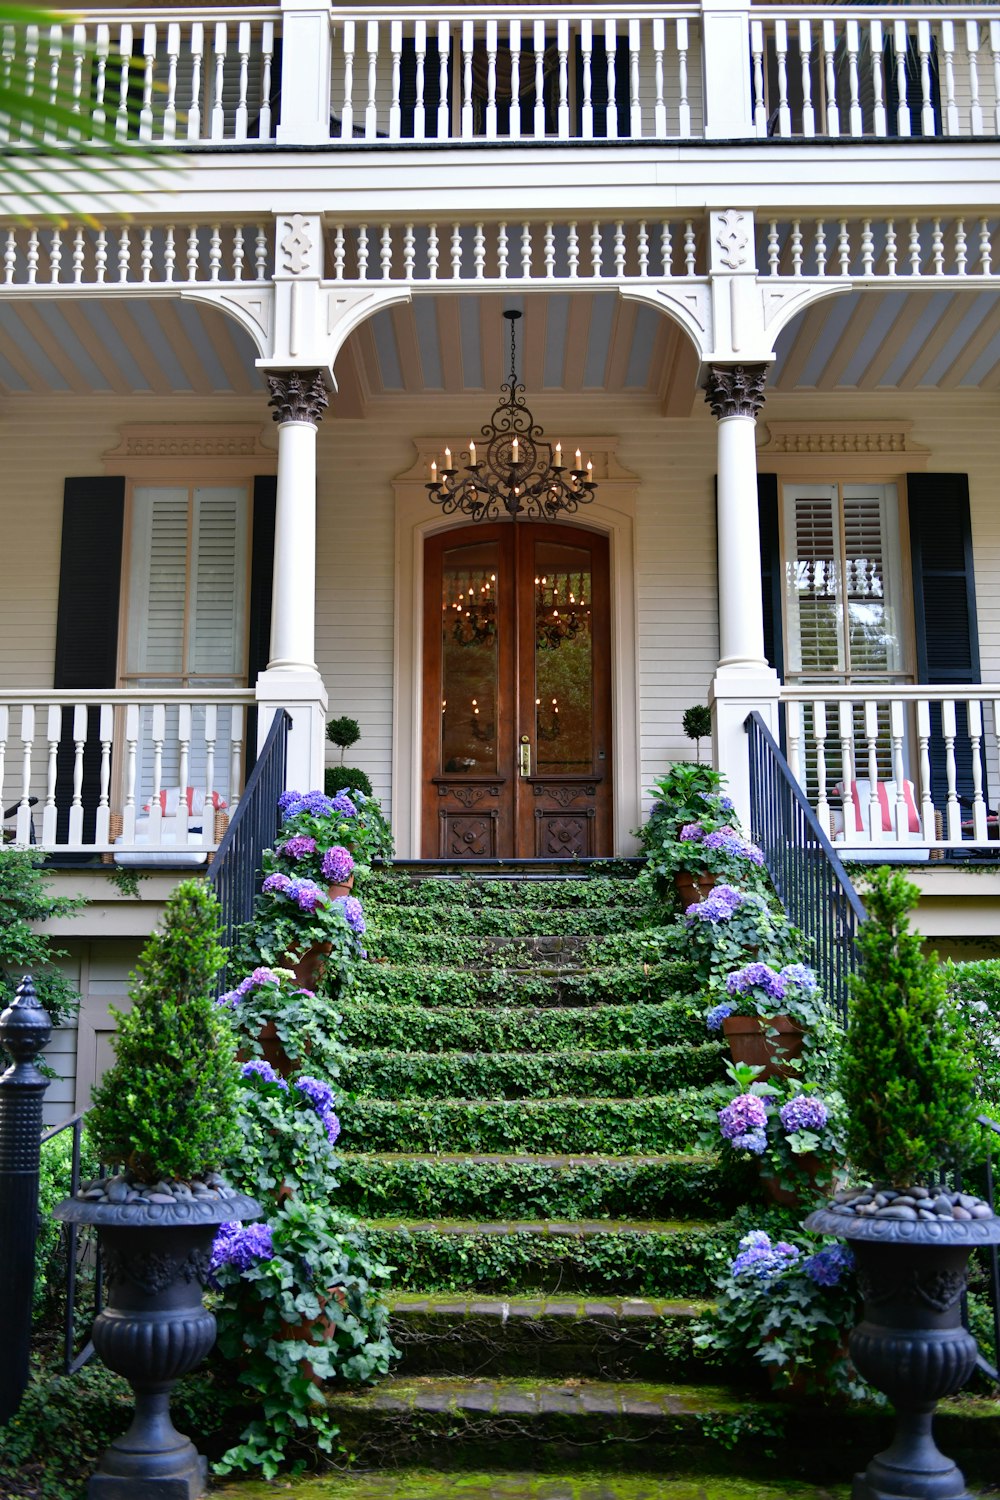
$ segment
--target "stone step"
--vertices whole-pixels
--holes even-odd
[[[707,1154],[669,1154],[615,1157],[517,1154],[449,1155],[346,1152],[338,1171],[338,1203],[354,1214],[376,1216],[389,1210],[401,1216],[418,1218],[428,1215],[496,1219],[546,1214],[560,1219],[637,1217],[660,1220],[702,1213],[707,1202],[720,1214],[732,1210],[745,1197],[749,1172],[722,1170],[716,1158]]]
[[[731,1252],[735,1234],[728,1222],[679,1221],[506,1219],[483,1221],[441,1218],[418,1220],[392,1219],[363,1220],[372,1252],[395,1268],[393,1288],[422,1291],[464,1289],[509,1296],[522,1292],[580,1291],[605,1296],[666,1296],[674,1299],[711,1296],[713,1274],[721,1254]]]
[[[500,1050],[513,1044],[521,1051],[548,1052],[570,1045],[583,1049],[604,1049],[625,1046],[642,1051],[680,1044],[699,1046],[707,1039],[702,999],[669,999],[659,1003],[604,1004],[585,1007],[493,1006],[473,1008],[386,1003],[375,1000],[349,998],[338,1003],[346,1043],[354,1047],[412,1047],[422,1052],[462,1051],[477,1048],[487,1051]]]
[[[551,1007],[597,1006],[607,1003],[671,1003],[690,998],[695,987],[691,965],[683,962],[600,964],[587,969],[553,966],[550,961],[522,971],[494,964],[435,965],[411,960],[379,961],[373,957],[371,962],[359,966],[349,997],[423,1006],[474,1007],[494,1004]]]
[[[539,966],[583,966],[625,963],[654,964],[673,957],[682,946],[682,934],[675,926],[628,930],[596,936],[568,933],[509,936],[474,936],[437,931],[414,933],[379,929],[373,924],[368,940],[369,954],[382,961],[467,966],[473,964],[526,969]]]
[[[457,909],[478,910],[499,908],[506,911],[544,907],[548,909],[560,908],[589,909],[601,907],[629,908],[642,913],[649,907],[649,892],[645,886],[631,878],[570,875],[493,879],[482,877],[464,879],[446,876],[413,880],[394,875],[365,877],[363,895],[377,902],[380,911],[390,908]]]
[[[567,1095],[627,1097],[646,1094],[664,1094],[676,1087],[709,1085],[720,1077],[722,1048],[718,1041],[706,1040],[696,1046],[686,1043],[645,1051],[626,1049],[595,1051],[568,1049],[555,1052],[424,1052],[381,1049],[351,1050],[342,1064],[340,1087],[363,1098],[430,1099],[463,1097],[489,1099],[540,1099]]]
[[[602,1380],[676,1379],[697,1372],[697,1356],[693,1344],[693,1326],[709,1305],[699,1301],[610,1297],[602,1299],[559,1294],[541,1297],[488,1297],[482,1294],[422,1293],[398,1293],[390,1297],[392,1340],[402,1353],[403,1374],[555,1376],[579,1376]]]
[[[560,1098],[516,1100],[440,1099],[432,1101],[405,1100],[345,1099],[339,1107],[345,1141],[357,1141],[378,1152],[519,1152],[551,1154],[594,1152],[598,1154],[659,1153],[686,1150],[690,1143],[693,1120],[702,1118],[714,1100],[714,1094],[690,1088],[647,1098]]]
[[[629,933],[642,926],[633,906],[559,907],[528,906],[471,908],[452,903],[431,902],[417,906],[375,907],[375,916],[369,930],[373,939],[380,939],[384,933],[465,935],[475,937],[537,940],[538,935],[587,937]]]
[[[550,880],[559,882],[571,880],[585,881],[595,878],[636,878],[642,871],[646,861],[640,857],[578,858],[567,860],[535,858],[531,859],[488,859],[462,860],[426,859],[393,860],[392,870],[413,880],[432,879],[447,879],[464,882],[503,880],[521,882]]]
[[[695,1471],[681,1454],[668,1473],[638,1474],[619,1472],[515,1471],[493,1466],[480,1473],[407,1468],[378,1472],[301,1475],[282,1479],[282,1500],[850,1500],[850,1485],[822,1486],[770,1474],[746,1478]],[[212,1486],[214,1500],[250,1500],[246,1479],[234,1483]]]

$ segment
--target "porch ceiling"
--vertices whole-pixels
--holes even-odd
[[[678,326],[648,307],[619,298],[614,290],[525,292],[416,295],[411,303],[377,313],[352,335],[337,359],[338,392],[330,415],[362,416],[369,402],[384,397],[498,392],[509,368],[504,308],[517,307],[525,314],[518,328],[518,371],[530,393],[631,394],[653,400],[667,416],[687,416],[700,402],[695,354]],[[166,394],[264,396],[253,344],[238,324],[212,308],[175,298],[0,299],[0,397],[49,394]],[[940,287],[861,290],[816,304],[781,333],[769,386],[778,391],[1000,389],[1000,290],[958,288],[953,281]]]

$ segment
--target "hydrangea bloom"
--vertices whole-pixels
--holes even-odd
[[[275,872],[264,879],[261,891],[265,894],[283,894],[287,892],[292,883],[291,877],[281,872]]]
[[[816,974],[809,966],[802,964],[788,964],[780,971],[781,977],[787,986],[794,987],[807,994],[814,994],[818,988],[818,980]]]
[[[730,1003],[723,1001],[710,1009],[706,1016],[706,1023],[708,1030],[715,1032],[721,1031],[724,1022],[733,1012],[733,1007]]]
[[[278,799],[278,809],[283,815],[287,815],[291,806],[297,803],[301,802],[303,794],[296,790],[287,790],[280,795]]]
[[[706,849],[722,852],[732,857],[746,860],[757,866],[762,866],[764,861],[763,853],[758,847],[745,841],[733,828],[725,827],[705,835],[703,842]]]
[[[726,983],[727,992],[732,995],[744,995],[753,990],[761,990],[768,999],[779,1001],[785,999],[786,987],[783,977],[764,962],[754,962],[738,970],[732,972],[727,976]]]
[[[738,1136],[734,1137],[731,1143],[734,1148],[744,1150],[760,1156],[767,1149],[767,1138],[764,1130],[754,1130]]]
[[[315,852],[317,847],[315,839],[300,834],[289,839],[278,847],[278,853],[293,860],[299,860]]]
[[[779,1115],[782,1127],[789,1134],[802,1130],[813,1131],[822,1130],[828,1122],[829,1112],[822,1100],[814,1096],[800,1095],[788,1101],[780,1108]]]
[[[838,1285],[843,1274],[853,1269],[855,1264],[853,1253],[847,1245],[832,1245],[816,1253],[805,1260],[802,1267],[816,1285],[830,1287]]]
[[[736,1138],[766,1128],[767,1114],[765,1105],[759,1095],[745,1094],[739,1096],[717,1112],[721,1133],[726,1140],[734,1142]]]
[[[318,906],[327,905],[329,900],[325,892],[313,881],[302,879],[292,880],[284,893],[291,900],[295,902],[299,909],[307,913],[315,912]]]
[[[253,1059],[243,1064],[241,1068],[241,1076],[245,1078],[258,1077],[264,1082],[277,1084],[281,1088],[287,1090],[287,1082],[278,1075],[270,1064],[261,1059]]]
[[[330,812],[337,812],[346,817],[356,817],[358,810],[353,800],[344,792],[340,792],[330,801]]]
[[[686,824],[681,828],[679,836],[681,841],[686,841],[699,840],[703,837],[704,831],[703,826],[697,822]]]
[[[753,1231],[739,1240],[739,1252],[730,1265],[731,1274],[738,1276],[745,1274],[766,1278],[779,1274],[797,1262],[800,1255],[798,1248],[786,1242],[779,1241],[772,1245],[770,1238],[764,1231]]]
[[[340,1132],[340,1122],[333,1110],[334,1095],[330,1086],[322,1080],[303,1075],[296,1080],[295,1088],[305,1096],[316,1112],[325,1128],[330,1144],[335,1144]]]
[[[304,812],[319,817],[330,817],[334,809],[334,801],[318,790],[303,793],[285,793],[279,800],[279,807],[285,818],[290,818]]]
[[[274,1255],[271,1230],[267,1224],[256,1223],[246,1226],[238,1221],[220,1224],[212,1249],[210,1264],[210,1274],[227,1265],[233,1266],[242,1273],[247,1270],[257,1261],[271,1259]]]
[[[321,868],[323,876],[332,883],[343,884],[347,882],[354,870],[354,861],[349,851],[342,846],[334,845],[327,850],[323,857]]]
[[[280,983],[278,976],[268,967],[258,967],[237,986],[232,990],[219,997],[216,1003],[234,1009],[244,997],[254,989],[262,987],[267,984]]]
[[[353,896],[342,896],[333,904],[342,906],[345,918],[351,930],[359,936],[363,935],[366,930],[366,923],[361,902]]]
[[[747,898],[732,886],[724,884],[717,886],[704,901],[690,905],[686,910],[686,916],[690,921],[698,920],[716,923],[729,920],[737,909]]]

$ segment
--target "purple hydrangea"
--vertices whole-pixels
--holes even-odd
[[[264,879],[261,891],[265,894],[282,894],[287,893],[292,883],[291,877],[281,872],[275,872]]]
[[[737,1137],[744,1136],[766,1128],[767,1116],[766,1108],[760,1096],[743,1093],[717,1112],[721,1133],[726,1140],[734,1142]]]
[[[257,1076],[263,1082],[276,1084],[283,1089],[287,1089],[287,1083],[273,1068],[269,1063],[261,1059],[253,1059],[243,1064],[241,1068],[241,1076],[246,1079]]]
[[[353,896],[342,896],[333,903],[342,907],[347,924],[356,935],[361,936],[366,932],[366,923],[363,913],[362,902]]]
[[[721,1031],[725,1020],[733,1013],[733,1007],[730,1003],[723,1001],[711,1008],[706,1014],[706,1025],[708,1030],[714,1032]]]
[[[327,850],[323,857],[321,868],[323,876],[331,883],[346,884],[354,870],[355,863],[349,851],[342,846],[334,845]]]
[[[780,1109],[779,1114],[782,1127],[786,1133],[791,1134],[801,1130],[818,1131],[825,1127],[829,1118],[829,1111],[821,1099],[815,1096],[799,1095],[785,1103]]]
[[[703,826],[697,822],[686,824],[681,828],[679,836],[681,841],[694,841],[702,839],[704,832]]]
[[[765,1130],[754,1130],[733,1138],[731,1144],[735,1149],[744,1150],[757,1155],[762,1155],[767,1149],[767,1139]]]
[[[308,913],[314,913],[318,907],[329,904],[329,899],[324,891],[314,882],[303,878],[291,881],[285,893],[289,899],[294,901],[301,911]]]
[[[279,807],[286,819],[304,812],[316,817],[330,817],[334,809],[335,800],[328,797],[321,791],[316,790],[305,793],[286,793],[279,800]]]
[[[848,1246],[833,1245],[819,1251],[804,1261],[803,1268],[806,1273],[816,1285],[830,1287],[838,1285],[843,1275],[853,1269],[855,1263],[853,1254]]]
[[[333,1111],[334,1095],[330,1085],[321,1080],[304,1075],[295,1080],[295,1088],[304,1095],[319,1117],[325,1129],[331,1145],[335,1143],[340,1133],[340,1121]]]
[[[728,921],[739,907],[747,898],[740,892],[730,885],[723,884],[715,887],[708,897],[701,902],[690,905],[686,910],[686,917],[692,921],[698,920],[713,923]]]
[[[762,991],[767,998],[776,1001],[784,1000],[786,993],[786,987],[782,976],[764,962],[754,962],[738,970],[732,972],[727,976],[726,983],[727,992],[732,995],[745,995],[755,990]]]
[[[339,792],[332,800],[330,806],[331,812],[335,811],[345,817],[356,817],[358,813],[357,807],[352,799],[344,792]]]
[[[735,830],[728,826],[707,834],[703,841],[705,848],[727,854],[731,857],[745,860],[757,866],[762,866],[764,861],[763,853],[758,847],[745,841]]]
[[[291,807],[295,804],[301,802],[303,794],[295,790],[287,790],[280,795],[278,799],[278,809],[283,815],[287,816]]]
[[[237,986],[231,991],[218,998],[217,1004],[231,1008],[235,1008],[245,996],[253,990],[268,984],[276,984],[280,983],[278,976],[268,967],[258,967]]]
[[[798,1248],[786,1242],[778,1241],[772,1245],[769,1235],[762,1231],[753,1231],[739,1240],[739,1252],[732,1262],[730,1269],[733,1276],[749,1274],[757,1277],[766,1278],[780,1274],[798,1261],[800,1254]]]
[[[315,853],[317,847],[315,839],[302,835],[297,835],[287,840],[279,846],[277,852],[281,855],[297,861]]]
[[[227,1265],[233,1266],[242,1273],[248,1270],[258,1261],[271,1259],[274,1253],[270,1225],[255,1223],[247,1226],[236,1221],[220,1224],[211,1253],[210,1274]]]
[[[782,979],[787,986],[795,988],[806,994],[815,994],[818,988],[818,980],[816,974],[809,966],[802,964],[791,964],[786,966],[780,971]]]

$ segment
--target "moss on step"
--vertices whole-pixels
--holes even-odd
[[[732,1476],[626,1474],[622,1473],[542,1474],[517,1472],[451,1473],[424,1470],[396,1471],[388,1473],[356,1473],[348,1475],[310,1476],[279,1482],[278,1491],[289,1500],[850,1500],[850,1485],[819,1488],[795,1480],[745,1479]],[[276,1485],[251,1482],[226,1485],[212,1492],[222,1500],[275,1500]]]

